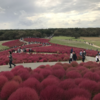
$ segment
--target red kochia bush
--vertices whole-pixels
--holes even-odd
[[[75,61],[71,62],[71,64],[73,67],[77,67],[78,65],[79,64]]]
[[[53,73],[50,71],[52,70],[44,69],[42,70],[41,70],[40,74],[42,74],[44,78],[45,78]]]
[[[33,78],[29,78],[21,84],[20,87],[29,87],[34,89],[38,92],[36,93],[40,93],[41,88],[41,84],[40,83],[37,79]]]
[[[74,84],[76,83],[71,79],[67,79],[65,80],[61,82],[60,81],[59,87],[65,90],[69,90],[67,89],[78,87]]]
[[[17,75],[18,75],[23,79],[21,80],[25,80],[28,79],[30,75],[28,70],[24,68],[22,68],[17,71]]]
[[[71,64],[65,63],[62,65],[65,70],[67,70],[67,68],[72,67]]]
[[[39,98],[35,90],[30,88],[24,87],[25,88],[20,88],[15,91],[9,98],[8,100],[39,100]]]
[[[98,91],[98,85],[95,81],[89,80],[84,80],[86,81],[82,81],[79,85],[80,88],[83,88],[89,91],[91,92],[89,93],[97,93]]]
[[[16,81],[20,83],[22,83],[22,80],[20,76],[14,76],[12,80]]]
[[[80,97],[78,96],[72,99],[73,100],[91,100],[89,99],[84,97]]]
[[[87,79],[81,78],[77,78],[75,79],[74,80],[76,85],[78,85],[83,81],[89,80]]]
[[[55,70],[59,69],[63,69],[63,66],[61,65],[56,64],[52,66],[52,69]]]
[[[58,85],[59,81],[58,79],[54,78],[48,78],[44,79],[41,83],[42,87],[45,88],[48,86],[54,85]]]
[[[93,80],[97,82],[100,81],[100,76],[96,73],[92,72],[88,72],[82,77],[87,78],[91,80]]]
[[[0,90],[1,90],[3,86],[8,80],[5,76],[0,76]]]
[[[17,91],[15,90],[19,87],[19,83],[14,81],[9,81],[11,82],[7,82],[3,87],[1,92],[0,97],[2,100],[7,100],[10,95],[15,91]]]
[[[95,95],[93,99],[94,100],[100,100],[100,93],[99,93]]]
[[[59,77],[57,78],[61,79],[65,78],[65,75],[66,73],[64,69],[56,69],[58,70],[54,70],[52,71],[54,76]]]
[[[82,97],[84,96],[86,98],[90,99],[91,97],[91,95],[87,90],[78,88],[73,88],[75,89],[70,89],[66,91],[65,92],[65,97],[64,95],[65,99],[66,100],[73,100],[71,99],[77,96]]]
[[[8,78],[8,80],[10,80],[14,77],[13,73],[9,71],[6,71],[1,74]]]
[[[25,68],[21,65],[17,66],[10,71],[15,75],[19,74],[17,72],[17,71],[22,68]]]
[[[64,90],[56,86],[50,86],[46,87],[43,91],[42,89],[40,96],[40,100],[63,100],[64,94]]]
[[[76,71],[70,71],[66,73],[66,78],[73,78],[71,79],[80,78],[83,77]]]

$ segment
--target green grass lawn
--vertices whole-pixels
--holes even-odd
[[[4,46],[2,44],[8,41],[0,41],[0,50],[8,49],[10,47]]]
[[[82,48],[89,49],[98,50],[96,49],[100,50],[100,48],[98,48],[88,45],[84,43],[85,39],[83,38],[76,39],[73,37],[69,37],[59,36],[57,37],[53,37],[50,41],[51,43],[62,44],[60,45],[65,45],[69,46]],[[87,41],[88,42],[91,40]],[[70,38],[70,42],[69,40]],[[83,39],[84,39],[84,40],[83,41]]]

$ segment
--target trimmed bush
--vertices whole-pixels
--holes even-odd
[[[87,72],[83,77],[88,79],[93,80],[97,82],[100,81],[100,76],[96,73],[91,72]]]
[[[44,78],[42,74],[38,73],[34,72],[36,73],[32,73],[30,76],[30,77],[35,78],[39,81],[41,82]]]
[[[39,100],[39,98],[35,90],[30,88],[24,87],[25,88],[20,88],[15,91],[9,98],[8,100]]]
[[[0,76],[0,91],[4,85],[8,80],[5,76]]]
[[[90,100],[90,99],[83,97],[78,97],[78,96],[72,99],[73,100]]]
[[[44,78],[45,78],[53,73],[50,71],[52,70],[44,69],[42,70],[41,70],[40,74],[42,74]]]
[[[99,93],[95,95],[93,99],[94,100],[100,100],[100,93]]]
[[[40,93],[41,89],[41,85],[39,81],[37,79],[33,78],[29,78],[21,84],[20,83],[20,87],[29,87],[37,91],[37,93]]]
[[[68,71],[70,72],[66,73],[66,78],[70,78],[74,79],[77,78],[81,78],[82,76],[76,71]]]
[[[91,97],[91,95],[87,90],[79,88],[73,88],[75,89],[70,89],[66,91],[65,92],[65,96],[64,94],[65,100],[70,100],[76,97],[76,96],[83,97],[90,99]]]
[[[60,81],[55,78],[48,78],[44,79],[41,83],[42,87],[45,88],[48,86],[54,85],[58,85],[59,82]]]
[[[40,100],[63,100],[64,94],[64,90],[63,90],[60,88],[56,86],[47,86],[43,91],[42,89],[40,96]]]
[[[89,80],[84,80],[86,81],[82,81],[79,85],[79,87],[85,89],[89,91],[89,92],[95,94],[93,93],[98,93],[99,89],[98,91],[98,85],[95,81]]]
[[[2,72],[2,75],[6,77],[7,77],[8,80],[10,80],[14,77],[13,73],[9,71],[4,71],[6,72]]]
[[[52,71],[54,76],[58,77],[60,79],[64,79],[65,77],[66,72],[65,71],[64,69],[56,69],[58,70],[54,70]]]
[[[19,86],[19,83],[14,81],[9,81],[11,82],[7,82],[3,87],[1,92],[0,97],[2,100],[7,100],[12,93],[16,91]]]
[[[22,83],[22,80],[20,76],[14,76],[12,80],[13,80],[19,83]]]
[[[71,62],[71,64],[73,67],[77,67],[78,65],[79,64],[75,61]]]
[[[59,84],[59,87],[63,89],[64,90],[66,90],[77,87],[75,83],[72,79],[67,79],[63,81],[62,80]]]

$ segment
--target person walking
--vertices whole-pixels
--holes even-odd
[[[73,47],[70,52],[71,54],[73,51]]]
[[[73,62],[72,61],[73,53],[70,53],[70,56],[69,63]]]
[[[77,56],[74,50],[73,53],[72,60],[75,61],[77,60]]]
[[[12,57],[12,53],[13,52],[9,51],[9,57],[8,55],[9,59],[9,63],[10,67],[8,68],[12,68],[11,64],[13,64],[15,67],[16,65],[12,63],[13,58]]]
[[[96,58],[96,62],[99,62],[99,55],[97,53],[95,60]]]
[[[82,55],[82,49],[79,54],[80,54],[81,57]]]
[[[82,62],[86,61],[85,60],[85,56],[86,54],[83,50],[82,55]]]

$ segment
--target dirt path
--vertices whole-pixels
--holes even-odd
[[[100,48],[100,46],[99,46],[92,44],[92,45],[87,42],[85,43],[87,44],[97,48]]]

